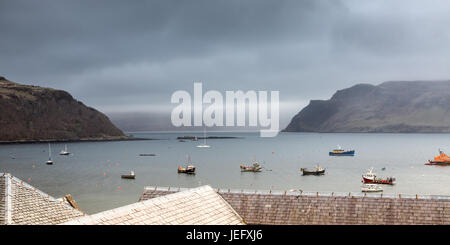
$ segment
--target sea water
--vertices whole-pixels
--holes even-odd
[[[203,136],[203,132],[193,133],[155,133],[132,133],[135,137],[150,138],[154,140],[67,143],[68,150],[73,154],[66,156],[57,155],[64,147],[65,143],[51,143],[54,165],[45,165],[48,158],[48,144],[14,144],[0,145],[0,172],[7,172],[27,182],[41,190],[57,198],[70,193],[84,211],[90,214],[136,202],[146,186],[194,187],[208,184],[214,188],[246,190],[299,190],[317,192],[360,192],[362,176],[369,168],[373,167],[378,176],[393,176],[398,180],[394,186],[383,185],[384,193],[401,194],[450,195],[450,166],[427,166],[423,164],[438,154],[438,149],[447,150],[450,154],[450,134],[370,134],[318,133],[281,133],[275,138],[260,138],[258,132],[208,132],[208,136],[234,136],[238,138],[222,139],[211,139],[206,142],[211,148],[196,148],[198,144],[203,144],[203,140],[179,142],[176,138],[180,136]],[[187,154],[197,169],[195,175],[177,174],[177,166],[187,164]],[[319,164],[327,170],[324,176],[301,176],[300,168],[312,169]],[[338,145],[345,149],[352,149],[356,151],[355,156],[329,156],[328,153]],[[239,164],[251,165],[256,159],[263,167],[263,171],[258,173],[240,171]],[[133,170],[137,176],[135,180],[121,179],[120,175],[128,173]],[[138,156],[143,153],[153,153],[157,156]]]

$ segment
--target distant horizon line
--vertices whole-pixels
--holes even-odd
[[[126,133],[203,133],[203,131],[176,131],[158,130],[154,130],[156,131],[150,130],[145,130],[141,131],[123,131]],[[233,133],[240,133],[244,132],[251,133],[259,133],[259,130],[250,131],[246,130],[237,130],[233,131],[223,130],[224,131],[216,130],[206,131],[208,132],[214,132]]]

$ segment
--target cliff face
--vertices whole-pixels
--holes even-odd
[[[122,131],[114,126],[106,116],[100,112],[92,108],[86,106],[82,103],[76,100],[68,93],[64,91],[41,87],[24,85],[12,82],[0,76],[0,141],[24,141],[47,140],[82,140],[115,139],[126,138]]]
[[[433,133],[450,132],[450,81],[415,81],[413,82],[386,82],[376,86],[365,84],[359,84],[347,89],[337,91],[330,100],[312,100],[309,105],[299,112],[292,120],[284,131],[291,132],[375,132],[398,133]]]

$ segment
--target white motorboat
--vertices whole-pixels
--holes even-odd
[[[363,184],[363,186],[361,188],[362,192],[381,192],[383,191],[382,187],[376,184]]]

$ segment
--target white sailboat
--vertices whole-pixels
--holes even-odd
[[[206,130],[204,127],[204,135],[203,133],[204,143],[201,145],[196,146],[199,148],[210,148],[210,146],[206,144]]]
[[[63,155],[68,155],[71,153],[67,151],[67,145],[65,145],[65,149],[64,150],[60,150],[62,151],[58,154]]]
[[[49,159],[46,163],[46,164],[51,165],[53,164],[53,161],[51,159],[51,150],[50,143],[48,143],[49,151]]]

